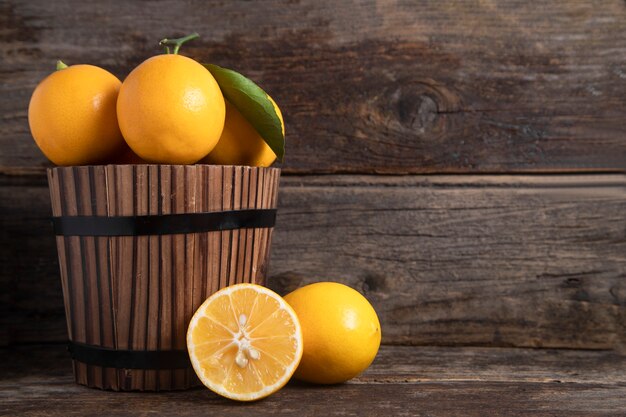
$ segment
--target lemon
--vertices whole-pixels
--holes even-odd
[[[226,99],[226,116],[223,130],[220,138],[214,149],[201,161],[204,163],[224,165],[241,165],[267,167],[271,165],[276,159],[276,155],[269,146],[254,128],[237,109],[237,108]],[[283,134],[284,136],[284,124],[280,110],[272,98],[268,96],[268,98],[272,103],[281,123]]]
[[[360,374],[372,363],[379,349],[381,338],[381,325],[374,309],[365,297],[355,290],[343,284],[332,282],[321,282],[302,287],[283,297],[296,312],[302,328],[304,346],[303,357],[293,377],[304,381],[323,384],[332,384],[344,382]]]
[[[151,57],[133,69],[121,86],[117,103],[117,115],[121,131],[126,141],[134,153],[144,160],[152,163],[185,164],[195,163],[209,153],[217,143],[223,129],[225,117],[225,107],[223,95],[215,79],[207,69],[193,59],[177,54],[177,47],[173,53]],[[193,39],[185,36],[178,41]]]
[[[41,81],[34,91],[29,104],[28,119],[31,132],[36,143],[47,158],[56,165],[76,165],[97,164],[105,161],[122,150],[125,146],[124,140],[120,131],[116,114],[116,103],[121,83],[113,74],[99,67],[91,65],[73,65],[68,67],[59,61],[58,70]]]
[[[252,401],[268,396],[283,387],[292,376],[302,356],[303,343],[301,330],[298,319],[292,308],[277,294],[267,288],[253,284],[237,284],[223,289],[210,296],[196,311],[189,324],[187,336],[187,347],[193,367],[199,379],[211,390],[227,398],[243,401]]]

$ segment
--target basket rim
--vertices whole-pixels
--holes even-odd
[[[277,167],[261,167],[242,165],[226,165],[204,164],[153,164],[111,164],[89,165],[80,165],[62,166],[46,167],[47,172],[72,170],[81,169],[88,170],[101,169],[108,167],[135,166],[148,167],[152,166],[165,167],[182,167],[188,169],[197,169],[207,167],[210,169],[217,169],[222,170],[226,169],[239,168],[250,170],[269,171],[281,171],[281,168]]]

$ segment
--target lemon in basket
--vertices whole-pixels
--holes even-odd
[[[149,58],[135,68],[127,77],[122,84],[117,102],[117,115],[121,131],[126,141],[134,153],[144,160],[153,163],[178,164],[189,164],[197,162],[211,151],[219,139],[224,125],[225,115],[224,99],[216,80],[206,68],[193,59],[177,54],[181,44],[198,36],[194,34],[183,38],[172,40],[164,39],[161,43],[167,45],[173,42],[175,46],[173,52]]]
[[[276,159],[276,155],[254,127],[248,121],[235,106],[226,100],[226,117],[223,130],[216,147],[201,161],[205,163],[223,165],[243,165],[250,166],[269,167]],[[280,121],[283,135],[284,135],[284,124],[281,112],[271,96],[266,96],[272,104]]]
[[[121,84],[118,78],[102,68],[92,65],[76,65],[68,66],[58,60],[57,70],[39,83],[32,95],[28,110],[28,119],[31,132],[36,144],[50,161],[57,165],[83,165],[100,163],[121,151],[125,145],[118,123],[116,113],[116,103]]]

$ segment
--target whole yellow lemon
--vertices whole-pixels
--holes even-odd
[[[294,375],[298,379],[309,382],[324,384],[332,384],[346,381],[360,374],[372,363],[379,349],[381,338],[381,325],[374,309],[365,297],[355,290],[343,284],[332,282],[321,282],[302,287],[288,294],[284,298],[296,312],[302,328],[304,348],[301,361]]]
[[[188,164],[197,162],[209,153],[217,143],[223,129],[225,116],[225,105],[223,96],[217,83],[209,71],[193,59],[178,54],[166,54],[149,58],[134,69],[122,83],[117,103],[117,114],[120,128],[127,143],[136,155],[148,162],[174,164]]]
[[[78,165],[95,164],[105,161],[120,151],[125,145],[118,124],[116,113],[116,103],[121,83],[117,77],[102,68],[91,65],[75,65],[67,67],[59,61],[59,69],[41,81],[32,94],[28,110],[28,119],[31,133],[37,145],[48,159],[56,165]]]
[[[202,160],[203,163],[223,165],[241,165],[267,167],[271,165],[276,159],[276,155],[259,134],[256,130],[235,107],[226,99],[226,117],[223,130],[220,138],[216,146],[207,157]],[[284,124],[281,111],[271,97],[267,96],[273,105],[282,125],[282,130],[284,135]]]

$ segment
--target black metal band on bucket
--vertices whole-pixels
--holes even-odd
[[[84,344],[70,341],[68,344],[68,350],[74,360],[90,365],[112,368],[125,369],[159,370],[191,368],[191,364],[187,350],[148,351],[128,350],[119,350],[97,346]]]
[[[213,212],[131,216],[61,216],[52,218],[55,235],[72,236],[124,236],[181,234],[240,229],[245,228],[270,228],[275,225],[276,215],[276,209],[250,209],[246,210],[238,210]]]

